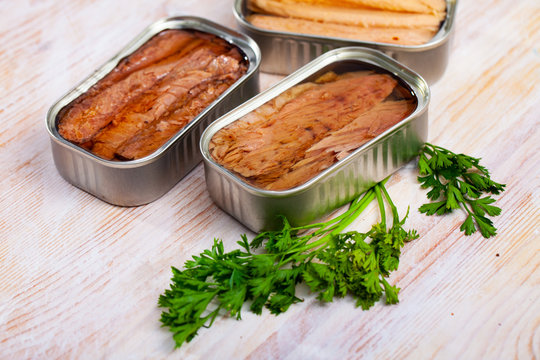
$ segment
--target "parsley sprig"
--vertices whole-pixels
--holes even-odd
[[[400,220],[397,210],[384,186],[384,182],[376,185],[351,203],[349,209],[339,216],[328,221],[293,228],[284,217],[282,230],[259,233],[250,243],[244,234],[237,243],[240,248],[226,253],[222,241],[215,238],[211,249],[207,249],[184,264],[184,271],[173,267],[170,288],[160,296],[158,304],[165,309],[161,316],[162,325],[170,328],[177,347],[192,340],[197,334],[201,327],[210,327],[219,315],[228,315],[240,320],[242,307],[248,301],[250,310],[260,315],[265,307],[275,315],[286,311],[291,305],[302,301],[296,294],[296,286],[304,281],[322,302],[330,302],[335,298],[350,295],[356,300],[356,305],[368,309],[381,299],[384,293],[387,304],[397,304],[399,288],[389,283],[386,278],[398,267],[401,250],[405,243],[418,237],[416,231],[407,231],[402,228],[408,215]],[[342,233],[347,226],[358,217],[376,197],[382,219],[366,233],[352,232]],[[387,203],[391,207],[392,225],[388,228],[385,209]]]
[[[456,209],[463,209],[467,216],[460,228],[466,235],[470,235],[479,230],[483,237],[487,238],[496,235],[496,229],[492,221],[486,216],[498,216],[501,212],[501,208],[491,205],[496,201],[490,195],[482,196],[489,193],[497,195],[503,191],[506,185],[493,181],[488,170],[480,164],[480,159],[462,154],[456,154],[442,147],[426,143],[420,153],[418,163],[420,175],[418,179],[422,187],[431,189],[427,194],[428,199],[434,201],[423,205],[418,210],[429,215],[442,215],[451,212]]]
[[[398,268],[401,250],[405,243],[418,237],[416,230],[406,231],[403,227],[409,212],[400,220],[397,210],[384,186],[384,180],[370,189],[363,195],[351,202],[349,209],[339,216],[327,221],[293,228],[284,216],[281,230],[261,232],[250,243],[244,234],[237,243],[240,248],[226,253],[222,241],[215,238],[212,247],[185,262],[183,271],[172,266],[171,286],[159,297],[158,305],[165,309],[161,315],[162,325],[170,329],[177,347],[192,340],[202,327],[210,327],[219,315],[227,315],[241,320],[241,310],[247,302],[252,313],[261,314],[264,308],[277,315],[286,311],[291,305],[303,301],[295,295],[298,283],[305,283],[322,303],[349,295],[354,298],[357,306],[367,310],[384,296],[386,304],[397,304],[399,288],[389,283],[387,277]],[[459,229],[469,235],[479,230],[485,238],[496,235],[496,230],[488,216],[498,216],[502,209],[492,205],[495,200],[487,194],[500,194],[506,186],[491,180],[488,170],[480,164],[480,159],[452,152],[439,146],[426,143],[419,155],[419,180],[423,188],[431,188],[426,197],[434,202],[422,205],[419,210],[428,215],[442,215],[462,208],[468,216]],[[382,219],[367,232],[342,232],[376,199]],[[391,209],[391,225],[387,224],[386,205]]]

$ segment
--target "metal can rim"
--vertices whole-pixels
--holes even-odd
[[[420,75],[378,50],[365,47],[346,47],[328,51],[281,80],[270,88],[260,93],[218,119],[205,129],[200,139],[200,151],[206,164],[218,170],[222,175],[233,181],[249,193],[268,198],[284,198],[299,194],[307,191],[324,178],[329,176],[341,167],[346,166],[348,162],[353,161],[356,154],[364,151],[391,134],[400,126],[427,111],[431,95],[429,85]],[[348,156],[324,170],[306,182],[290,189],[284,190],[266,190],[255,187],[247,183],[231,172],[215,162],[208,151],[210,139],[221,128],[235,121],[279,94],[283,91],[299,83],[308,76],[317,70],[331,63],[351,55],[356,56],[360,54],[364,56],[360,61],[379,66],[383,69],[392,73],[407,83],[415,92],[418,101],[418,105],[414,112],[401,121],[358,148]]]
[[[375,46],[388,51],[421,52],[435,48],[447,41],[453,29],[458,0],[446,0],[447,6],[446,16],[437,34],[427,43],[418,45],[403,45],[350,39],[326,36],[320,36],[298,33],[281,31],[267,30],[257,27],[248,22],[245,17],[244,8],[244,2],[247,0],[235,0],[233,8],[233,13],[237,21],[241,27],[255,33],[267,36],[285,36],[289,38],[293,38],[299,40],[309,40],[332,42],[344,44],[349,44],[349,46]]]
[[[48,110],[45,118],[46,128],[51,139],[59,145],[77,153],[92,161],[111,168],[133,168],[142,167],[156,160],[164,155],[173,143],[177,142],[188,133],[190,129],[196,125],[198,119],[202,118],[215,104],[219,102],[257,72],[261,62],[261,52],[256,42],[247,35],[226,27],[204,18],[193,16],[174,16],[160,19],[146,27],[125,46],[96,70],[62,95]],[[248,71],[239,79],[181,130],[153,153],[140,159],[124,161],[114,161],[101,158],[63,138],[57,131],[57,116],[60,110],[85,92],[105,75],[114,69],[121,60],[136,50],[153,36],[161,31],[172,28],[193,30],[210,33],[221,37],[241,49],[249,58]],[[174,26],[183,24],[188,25],[182,27]]]

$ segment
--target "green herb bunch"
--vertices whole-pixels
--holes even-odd
[[[496,195],[504,191],[505,185],[491,180],[489,171],[479,163],[481,159],[462,154],[456,154],[451,151],[438,146],[426,143],[420,153],[418,161],[419,174],[418,180],[423,188],[431,188],[426,197],[434,202],[422,205],[418,210],[429,215],[442,215],[451,212],[456,209],[462,209],[466,212],[467,216],[460,228],[466,235],[470,235],[479,230],[483,237],[487,238],[496,235],[496,229],[491,220],[486,216],[498,216],[501,212],[501,208],[491,205],[496,201],[490,195],[482,196],[490,193]]]
[[[285,312],[291,305],[303,301],[295,294],[298,283],[305,282],[321,302],[331,302],[335,298],[350,295],[362,309],[368,309],[381,299],[384,293],[387,304],[397,304],[399,288],[389,284],[386,279],[398,266],[401,249],[405,243],[418,237],[416,231],[405,231],[403,227],[407,215],[401,220],[382,182],[378,184],[352,202],[348,210],[341,215],[328,221],[295,228],[283,217],[283,229],[259,233],[250,243],[244,234],[238,242],[240,248],[226,253],[222,241],[215,238],[212,247],[185,263],[183,271],[172,267],[173,274],[170,287],[159,298],[159,306],[166,309],[162,312],[161,323],[172,331],[177,348],[193,339],[201,327],[210,327],[218,315],[228,315],[241,320],[241,311],[245,303],[249,303],[249,310],[260,315],[265,307],[273,314]],[[366,233],[352,232],[342,233],[347,226],[362,213],[376,197],[382,219]],[[386,204],[390,206],[392,214],[392,226],[387,225],[385,210]]]

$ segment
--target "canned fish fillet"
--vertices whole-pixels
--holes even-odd
[[[414,157],[427,136],[427,108],[429,100],[429,88],[423,79],[378,51],[365,48],[345,48],[328,52],[266,91],[216,121],[204,132],[201,142],[208,191],[217,204],[253,231],[272,229],[280,226],[278,215],[285,215],[293,225],[303,225],[324,215],[353,198],[396,170]]]
[[[381,51],[417,72],[431,84],[436,82],[443,74],[448,61],[452,34],[457,4],[457,0],[405,1],[344,0],[336,2],[329,0],[235,0],[234,13],[241,29],[260,45],[263,56],[261,71],[286,75],[312,60],[326,51],[341,47],[355,46],[370,47]]]
[[[192,17],[176,17],[159,21],[148,28],[123,50],[95,73],[51,107],[47,120],[56,166],[61,175],[72,184],[112,204],[130,206],[143,204],[154,200],[167,191],[201,160],[197,145],[201,133],[210,122],[254,94],[258,92],[258,71],[260,55],[257,45],[249,38],[203,19]]]

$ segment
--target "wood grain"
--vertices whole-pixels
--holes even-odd
[[[108,59],[149,24],[162,17],[186,14],[201,16],[236,29],[231,1],[206,0],[170,1],[0,1],[0,138],[0,359],[244,359],[513,359],[540,359],[540,237],[539,233],[540,135],[540,4],[535,0],[460,1],[458,8],[450,62],[444,77],[431,88],[429,141],[481,158],[495,179],[508,185],[496,202],[504,211],[495,221],[499,235],[487,241],[478,235],[466,237],[459,230],[463,214],[428,218],[415,210],[424,202],[425,192],[418,187],[414,162],[394,174],[387,187],[402,214],[410,207],[409,225],[419,230],[421,238],[405,246],[399,270],[390,279],[402,289],[398,306],[377,305],[370,311],[357,310],[350,298],[321,306],[305,287],[300,289],[304,301],[276,318],[265,311],[260,317],[244,311],[241,321],[222,317],[191,342],[177,351],[167,330],[160,327],[157,299],[170,282],[170,265],[179,267],[192,255],[210,246],[214,237],[220,237],[230,249],[246,229],[214,205],[206,191],[203,168],[199,166],[157,202],[131,209],[111,206],[66,183],[55,170],[44,120],[48,108],[62,95]],[[349,228],[363,230],[377,219],[373,206]],[[268,88],[282,77],[262,73],[262,88]]]

